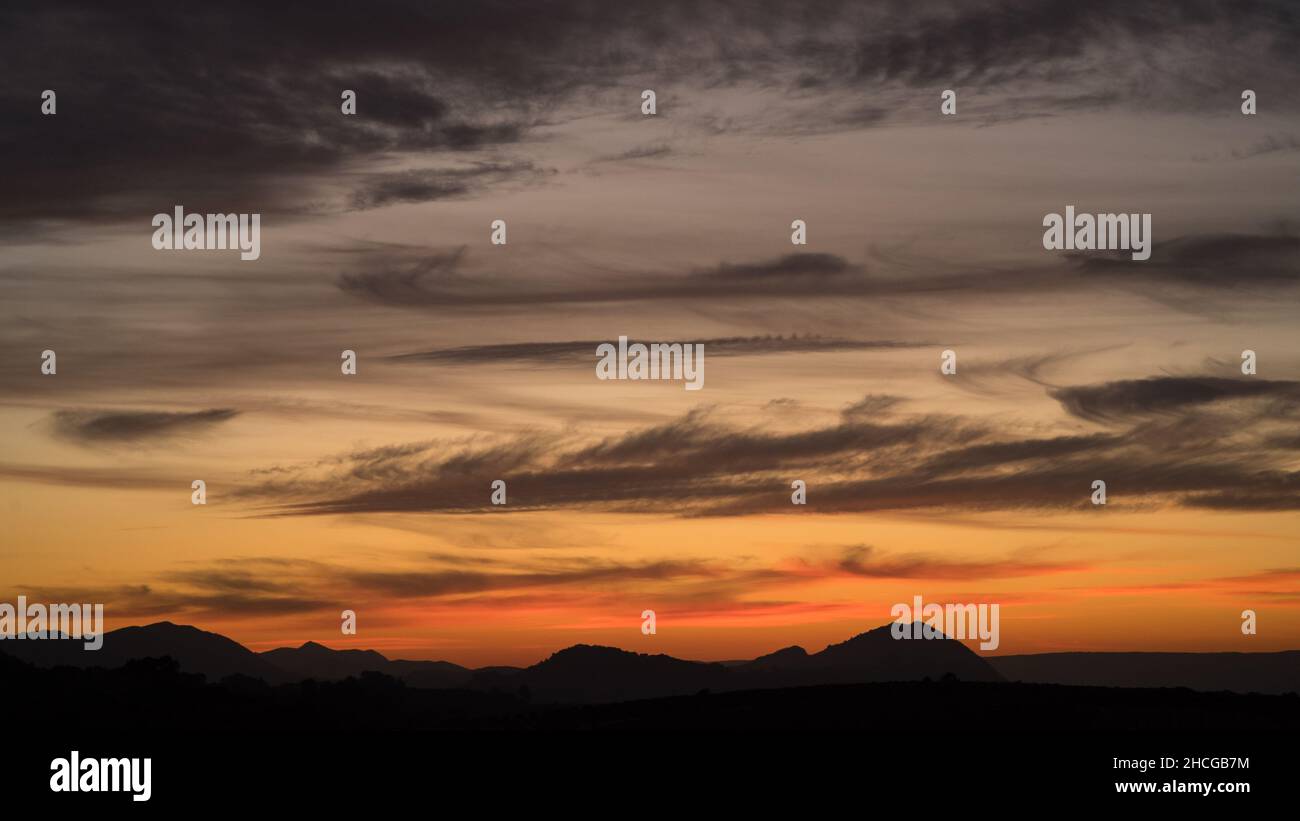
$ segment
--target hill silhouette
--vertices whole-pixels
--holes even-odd
[[[177,661],[181,672],[200,674],[213,682],[237,674],[274,683],[284,679],[283,673],[259,655],[227,637],[190,626],[165,621],[145,626],[131,626],[105,633],[102,649],[87,652],[79,640],[6,640],[0,644],[0,651],[42,667],[64,666],[117,668],[137,659],[169,657]]]
[[[648,698],[669,695],[692,694],[702,689],[742,685],[720,664],[680,660],[663,654],[651,655],[631,652],[611,647],[577,645],[557,652],[537,665],[512,673],[498,672],[476,674],[475,682],[479,687],[526,688],[533,698],[543,701],[582,702],[590,703]]]
[[[472,682],[477,687],[503,689],[526,688],[533,698],[542,701],[596,703],[692,694],[702,691],[724,691],[820,684],[953,678],[972,681],[1001,681],[1001,677],[984,660],[957,641],[894,640],[887,625],[867,632],[812,655],[796,646],[747,662],[709,663],[683,660],[661,654],[652,655],[605,647],[578,645],[557,652],[539,664],[517,671],[477,671]]]
[[[801,730],[866,731],[877,733],[975,733],[985,736],[1032,734],[1192,733],[1251,732],[1286,738],[1300,731],[1300,696],[1194,692],[1187,689],[1127,689],[990,682],[936,681],[887,682],[711,692],[600,704],[534,704],[524,693],[457,689],[438,690],[410,687],[387,675],[370,672],[335,682],[306,681],[274,685],[236,675],[214,684],[195,674],[182,673],[174,659],[138,659],[116,669],[59,667],[46,670],[0,653],[0,690],[8,704],[95,704],[95,709],[12,710],[6,717],[6,729],[36,738],[85,739],[90,734],[180,733],[189,738],[261,736],[270,733],[312,737],[315,733],[452,731]]]
[[[836,683],[919,680],[952,677],[965,681],[1001,681],[1002,677],[986,661],[957,641],[945,640],[896,640],[891,636],[891,626],[887,625],[863,633],[810,655],[798,647],[790,647],[735,668],[739,673],[760,672],[772,677],[787,679],[789,684]]]
[[[1073,653],[981,658],[960,642],[948,640],[894,640],[887,625],[870,630],[812,654],[795,645],[749,660],[712,663],[582,644],[562,649],[530,668],[490,667],[473,670],[444,661],[392,660],[373,650],[335,650],[315,642],[256,653],[226,637],[189,626],[163,622],[107,632],[101,651],[84,651],[81,641],[19,640],[0,642],[0,656],[9,655],[38,667],[117,668],[142,659],[169,657],[179,672],[250,691],[262,686],[307,681],[338,682],[371,674],[390,678],[413,688],[523,694],[534,703],[601,703],[731,691],[897,681],[1024,682],[1028,683],[1140,687],[1180,687],[1241,692],[1284,693],[1300,687],[1300,651],[1253,654],[1217,653]]]
[[[309,640],[297,648],[279,648],[261,653],[261,657],[277,669],[281,678],[288,680],[314,679],[321,681],[334,681],[368,672],[385,673],[414,686],[438,689],[466,686],[473,674],[469,669],[445,661],[424,661],[390,660],[375,650],[335,650]]]

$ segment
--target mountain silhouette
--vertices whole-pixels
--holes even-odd
[[[956,679],[963,681],[998,682],[1003,678],[982,658],[959,642],[945,639],[893,639],[890,624],[857,635],[812,655],[797,646],[788,647],[746,663],[735,664],[729,669],[750,688],[788,687],[830,684]]]
[[[526,685],[510,691],[413,688],[390,676],[369,671],[340,681],[304,681],[273,685],[238,674],[207,684],[201,675],[182,673],[174,659],[140,658],[117,668],[40,668],[0,652],[0,691],[10,705],[61,704],[100,705],[100,709],[16,709],[6,715],[6,729],[33,740],[63,739],[57,746],[75,750],[91,736],[136,737],[143,732],[173,738],[177,730],[207,746],[215,737],[238,738],[241,762],[249,738],[265,739],[267,733],[303,738],[323,732],[391,732],[403,735],[425,731],[625,731],[687,732],[724,730],[868,732],[878,736],[908,732],[938,738],[957,732],[988,738],[1008,734],[1095,734],[1113,744],[1115,732],[1208,733],[1266,733],[1281,741],[1300,731],[1300,700],[1297,696],[1200,692],[1188,689],[1085,687],[1007,682],[909,681],[755,688],[597,703],[562,701],[539,704]],[[536,666],[534,684],[545,685],[543,676],[556,675],[563,684],[596,661],[629,672],[659,665],[671,678],[686,670],[678,660],[601,648],[570,648]],[[462,756],[466,748],[455,742],[447,748]],[[706,673],[725,666],[703,664]]]
[[[297,648],[280,648],[260,653],[262,658],[281,671],[299,679],[336,680],[358,675],[367,671],[380,671],[390,662],[383,656],[374,650],[334,650],[309,640]]]
[[[145,626],[132,626],[104,633],[102,648],[95,651],[85,651],[81,640],[7,640],[0,644],[1,651],[41,667],[63,666],[116,668],[136,659],[170,657],[178,663],[181,673],[200,673],[211,682],[238,674],[274,683],[283,679],[282,673],[256,653],[223,635],[165,621]]]
[[[190,626],[162,622],[107,632],[101,651],[85,651],[80,640],[0,640],[0,653],[42,668],[67,667],[116,669],[136,660],[172,658],[179,674],[201,674],[209,683],[230,679],[245,689],[305,681],[338,682],[380,675],[412,688],[505,694],[537,703],[602,703],[716,692],[863,683],[923,681],[1000,682],[1131,687],[1172,687],[1266,693],[1294,692],[1300,682],[1300,650],[1275,653],[1057,653],[983,658],[956,640],[894,639],[887,624],[812,653],[793,645],[747,661],[701,662],[582,644],[562,649],[531,667],[486,667],[473,670],[443,661],[393,660],[374,650],[335,650],[315,642],[256,653],[226,637]]]
[[[885,625],[826,648],[820,652],[807,657],[803,663],[812,669],[825,674],[836,683],[874,681],[901,681],[950,676],[965,681],[999,681],[1003,678],[982,658],[961,643],[942,636],[933,640],[892,638],[891,625]]]
[[[747,667],[751,671],[774,671],[800,669],[806,664],[808,657],[806,650],[799,646],[790,646],[766,655],[761,656],[749,662],[734,662],[731,666],[735,668]]]
[[[260,653],[261,657],[291,680],[312,679],[322,681],[336,681],[370,672],[385,673],[413,686],[439,689],[465,686],[470,680],[473,673],[468,669],[445,661],[424,661],[390,660],[375,650],[335,650],[309,640],[297,648],[280,648]]]
[[[725,686],[735,681],[721,664],[680,660],[663,654],[649,655],[603,646],[577,645],[557,652],[538,664],[514,673],[495,672],[476,675],[475,683],[483,687],[526,687],[534,699],[542,701],[589,702],[617,701],[696,693],[702,689]]]
[[[888,625],[858,635],[810,656],[802,647],[791,646],[748,662],[710,663],[686,661],[663,655],[650,655],[606,647],[578,645],[558,652],[536,665],[514,673],[475,673],[475,686],[505,690],[525,686],[533,699],[541,701],[597,703],[713,692],[826,684],[953,679],[988,682],[1002,681],[1002,677],[976,654],[959,642],[947,640],[895,640]]]

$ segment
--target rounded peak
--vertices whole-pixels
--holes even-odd
[[[637,654],[618,648],[600,645],[578,644],[554,652],[550,658],[565,657],[592,656],[633,655]]]
[[[778,650],[768,655],[771,656],[788,656],[792,655],[797,656],[806,656],[807,652],[802,646],[796,645],[792,645]]]
[[[796,645],[791,645],[758,657],[754,661],[790,660],[788,659],[804,658],[808,656],[807,652],[803,647]]]

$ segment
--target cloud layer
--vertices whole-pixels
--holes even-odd
[[[546,509],[603,510],[703,515],[799,512],[790,502],[790,481],[805,480],[811,510],[836,513],[919,509],[978,510],[1088,510],[1093,480],[1108,481],[1111,504],[1260,509],[1300,509],[1299,477],[1287,452],[1275,449],[1272,437],[1300,416],[1300,383],[1262,380],[1170,377],[1051,389],[1065,411],[1105,428],[1088,434],[1028,438],[982,421],[951,415],[903,415],[879,404],[851,406],[835,424],[793,431],[740,428],[695,410],[673,421],[596,442],[576,441],[572,434],[535,433],[507,441],[462,444],[427,443],[347,455],[328,476],[280,469],[275,480],[245,489],[245,496],[277,514],[358,514],[382,512],[482,512],[491,510],[488,488],[496,478],[508,482],[510,504],[500,512]]]

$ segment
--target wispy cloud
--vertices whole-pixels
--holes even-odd
[[[1215,377],[1155,377],[1141,380],[1125,380],[1082,386],[1074,386],[1054,389],[1049,392],[1071,414],[1090,421],[1108,421],[1164,413],[1174,413],[1198,406],[1235,400],[1269,398],[1281,400],[1295,406],[1300,400],[1300,382],[1259,379],[1234,379]]]
[[[496,362],[521,362],[556,365],[594,362],[596,347],[610,340],[588,340],[590,341],[536,342],[473,346],[395,355],[391,358],[397,361],[463,364],[478,364]],[[793,335],[787,336],[739,337],[690,340],[695,344],[702,344],[709,357],[745,356],[919,347],[926,344],[891,340],[855,340]],[[667,345],[669,340],[655,340]]]
[[[72,410],[56,411],[50,419],[55,435],[76,441],[92,443],[138,443],[149,440],[166,439],[202,433],[237,416],[238,410],[224,408],[188,412],[144,411]]]
[[[836,424],[791,432],[738,429],[698,410],[661,425],[588,444],[570,435],[535,433],[512,441],[467,445],[449,455],[431,445],[398,452],[360,471],[348,465],[329,475],[278,480],[246,488],[245,497],[279,515],[397,512],[476,512],[490,509],[486,488],[496,478],[508,479],[512,510],[567,508],[662,512],[662,499],[676,499],[671,511],[679,515],[733,515],[790,511],[788,484],[793,476],[810,482],[809,505],[822,513],[930,508],[993,510],[1086,508],[1093,479],[1110,478],[1120,503],[1276,509],[1300,507],[1296,473],[1268,445],[1274,417],[1249,411],[1249,403],[1262,397],[1295,403],[1299,395],[1292,383],[1173,377],[1056,389],[1051,392],[1072,415],[1112,425],[1107,432],[1034,438],[957,416],[902,416],[845,412]],[[1226,412],[1194,414],[1198,405],[1221,402]],[[1183,412],[1166,421],[1149,416],[1175,410]]]

